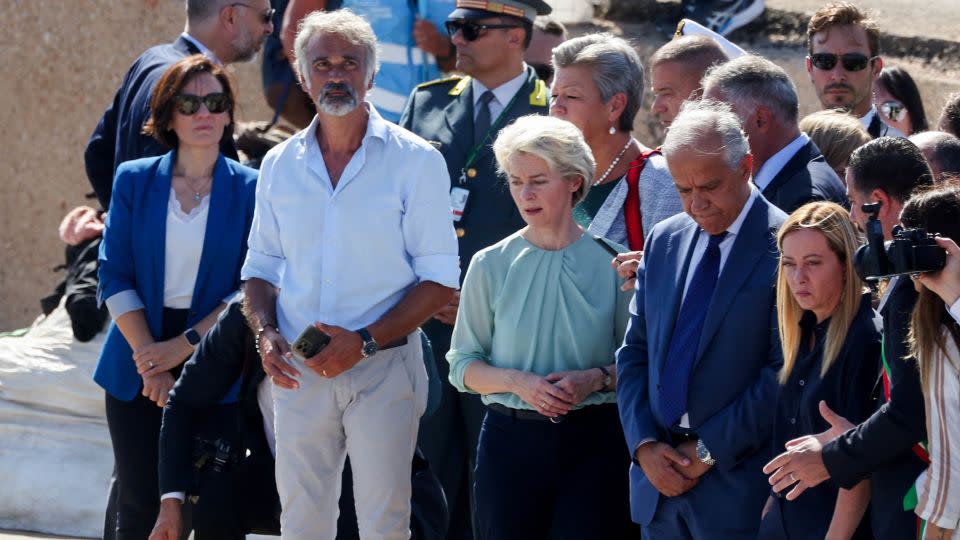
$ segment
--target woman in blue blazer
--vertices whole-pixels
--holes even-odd
[[[246,240],[253,214],[256,171],[220,155],[218,144],[224,131],[233,120],[233,95],[230,82],[224,70],[200,54],[171,65],[158,82],[151,99],[151,117],[143,130],[174,149],[167,155],[124,162],[117,170],[99,258],[99,300],[106,303],[113,319],[93,379],[106,390],[106,414],[115,456],[117,492],[117,539],[147,539],[159,509],[157,454],[162,408],[185,360],[239,287],[239,274],[246,250]]]

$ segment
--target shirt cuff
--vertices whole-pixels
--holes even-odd
[[[952,317],[960,324],[960,299],[956,300],[949,308],[949,312]]]
[[[440,254],[415,257],[412,262],[414,274],[417,276],[419,282],[430,281],[437,283],[446,287],[457,289],[460,284],[459,279],[460,275],[459,258],[456,254]]]
[[[179,491],[175,492],[171,492],[161,495],[160,500],[162,501],[168,499],[177,499],[182,502],[185,500],[185,492]]]
[[[111,319],[115,320],[125,313],[146,308],[135,290],[129,289],[116,293],[105,300]]]
[[[276,287],[278,287],[281,279],[281,272],[285,259],[259,253],[251,249],[248,249],[246,258],[241,270],[241,280],[245,281],[252,278],[257,278],[266,281]]]

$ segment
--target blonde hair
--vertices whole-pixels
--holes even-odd
[[[860,307],[860,298],[864,291],[864,286],[854,268],[853,256],[858,244],[858,239],[848,212],[837,204],[828,202],[812,202],[801,207],[792,213],[779,229],[777,240],[778,248],[782,255],[782,247],[785,237],[794,232],[802,230],[816,230],[824,236],[831,251],[836,254],[844,270],[844,282],[839,303],[829,322],[821,365],[821,374],[825,374],[840,353],[850,327]],[[804,311],[797,302],[788,286],[781,255],[777,281],[777,304],[778,324],[784,363],[779,375],[779,383],[785,384],[795,364],[802,337],[799,323]]]
[[[572,204],[575,205],[585,198],[594,174],[595,164],[593,155],[580,130],[570,122],[555,117],[536,115],[529,115],[520,118],[502,130],[493,145],[499,174],[508,175],[508,165],[513,155],[522,154],[535,156],[546,162],[550,170],[566,178],[579,176],[582,180],[580,188],[572,194]]]
[[[856,149],[873,139],[857,118],[841,109],[828,109],[813,113],[803,118],[799,124],[800,130],[806,133],[817,146],[832,169],[842,172],[845,168],[850,156]]]

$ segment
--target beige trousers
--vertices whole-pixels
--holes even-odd
[[[410,535],[411,462],[415,446],[419,420],[426,407],[428,380],[423,362],[421,341],[418,331],[410,335],[406,345],[380,352],[361,361],[348,371],[332,379],[321,377],[296,360],[296,367],[301,373],[299,390],[273,388],[276,435],[276,479],[282,507],[281,538],[293,540],[331,540],[335,538],[342,473],[346,454],[351,460],[360,538],[364,540],[407,540]]]

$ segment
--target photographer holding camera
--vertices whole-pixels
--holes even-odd
[[[784,479],[796,480],[784,491],[788,500],[794,500],[805,490],[832,478],[841,488],[849,489],[865,478],[871,479],[872,528],[877,540],[916,537],[916,516],[904,507],[904,498],[927,463],[920,457],[919,443],[927,438],[924,422],[924,401],[916,362],[909,357],[907,338],[909,321],[917,296],[911,282],[903,276],[894,276],[883,290],[878,310],[883,318],[883,377],[881,405],[870,418],[856,426],[823,405],[820,411],[832,427],[824,432],[795,439],[786,443],[786,451],[764,467],[772,486]],[[851,155],[846,174],[847,191],[851,206],[851,219],[864,229],[879,229],[886,241],[893,240],[901,209],[913,192],[932,184],[932,174],[920,150],[905,138],[882,137],[865,144]],[[864,211],[864,204],[880,203],[873,221]]]
[[[941,185],[912,197],[904,207],[901,218],[904,225],[946,237],[935,240],[946,253],[947,266],[937,273],[913,274],[919,296],[911,318],[909,339],[910,351],[917,362],[927,411],[928,443],[926,449],[930,457],[930,466],[916,482],[918,501],[916,514],[926,521],[923,540],[960,538],[958,527],[960,520],[960,486],[957,482],[957,474],[960,470],[960,451],[956,441],[960,439],[960,312],[960,259],[956,240],[960,239],[960,183]]]

